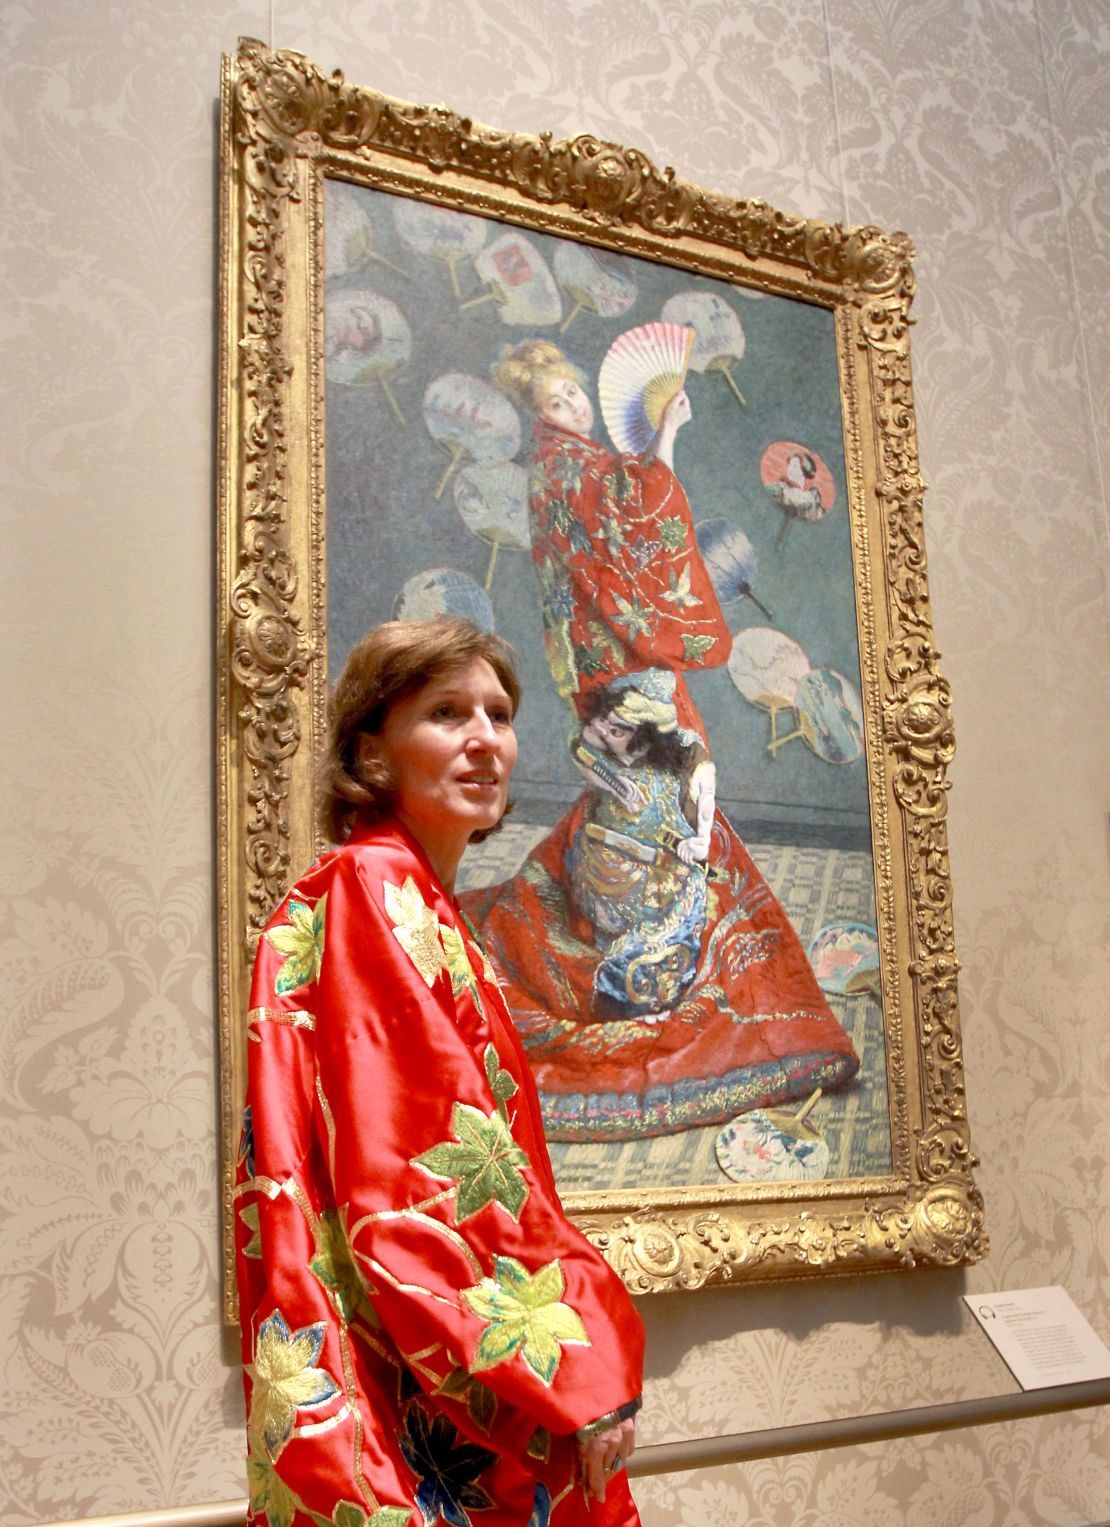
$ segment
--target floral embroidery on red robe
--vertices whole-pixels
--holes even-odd
[[[641,1391],[642,1326],[618,1277],[562,1214],[547,1156],[535,1087],[491,970],[412,838],[394,822],[357,827],[347,845],[321,858],[281,904],[259,944],[248,1025],[248,1097],[237,1177],[237,1264],[248,1424],[251,1519],[275,1527],[432,1527],[440,1521],[455,1527],[635,1527],[638,1518],[623,1474],[610,1483],[604,1505],[588,1502],[578,1478],[574,1429],[625,1404]]]

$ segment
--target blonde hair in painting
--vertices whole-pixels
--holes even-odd
[[[536,413],[542,405],[544,391],[550,382],[567,377],[584,386],[585,378],[557,345],[543,339],[530,339],[503,351],[501,359],[491,367],[491,379],[493,384],[519,406]]]

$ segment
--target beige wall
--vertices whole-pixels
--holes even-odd
[[[1110,26],[1101,0],[274,0],[276,42],[408,99],[443,100],[502,127],[594,132],[636,145],[700,183],[815,216],[906,228],[920,246],[915,361],[937,636],[955,692],[958,744],[951,826],[970,1108],[995,1249],[968,1277],[933,1273],[677,1298],[647,1306],[651,1374],[645,1441],[696,1436],[1009,1392],[1013,1382],[961,1314],[960,1289],[1062,1283],[1110,1339],[1110,1118],[1106,480],[1110,473],[1110,134]],[[12,264],[4,313],[5,657],[3,947],[6,1001],[0,1023],[0,1197],[8,1223],[0,1249],[0,1518],[11,1525],[242,1495],[239,1379],[221,1365],[217,1306],[212,955],[211,674],[214,108],[219,56],[242,32],[272,40],[266,2],[222,7],[202,0],[5,3],[4,213]],[[637,1487],[646,1525],[1079,1523],[1110,1515],[1110,1431],[1089,1412],[915,1441],[645,1481]]]

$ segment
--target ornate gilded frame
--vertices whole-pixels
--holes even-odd
[[[230,1196],[240,1112],[246,999],[253,948],[273,906],[318,850],[311,822],[312,771],[325,711],[324,507],[320,190],[324,172],[647,258],[822,304],[835,313],[853,542],[884,1003],[893,1168],[889,1175],[794,1184],[568,1196],[567,1208],[636,1292],[689,1289],[747,1279],[974,1262],[987,1248],[965,1112],[945,816],[953,742],[948,685],[938,672],[932,638],[909,353],[913,246],[903,234],[825,224],[703,191],[634,151],[585,136],[567,140],[494,131],[440,106],[414,106],[322,73],[304,57],[247,39],[223,62],[221,140],[217,775],[223,1255],[226,1314],[234,1319]]]

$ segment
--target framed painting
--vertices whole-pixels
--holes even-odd
[[[525,686],[512,817],[463,862],[463,902],[495,965],[538,1083],[558,1182],[569,1213],[639,1293],[746,1279],[975,1261],[986,1248],[964,1107],[945,813],[953,744],[948,693],[932,645],[909,357],[913,248],[904,235],[818,223],[706,192],[616,144],[495,132],[441,107],[412,106],[324,74],[303,57],[247,40],[223,63],[218,652],[219,913],[225,1269],[230,1269],[231,1186],[241,1105],[245,1016],[252,950],[274,906],[320,850],[311,807],[329,688],[354,642],[378,620],[460,614],[513,643]]]

